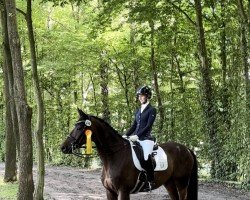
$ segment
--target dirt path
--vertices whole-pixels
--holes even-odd
[[[46,167],[45,184],[45,199],[50,200],[102,200],[106,199],[105,191],[101,183],[100,179],[101,171],[100,169],[94,170],[88,170],[76,168],[66,167]],[[199,200],[250,200],[250,195],[248,191],[248,193],[233,189],[228,188],[220,185],[216,185],[200,184],[199,189]],[[131,200],[157,200],[170,199],[164,187],[160,187],[159,189],[155,190],[150,193],[142,193],[131,195]],[[3,176],[4,170],[4,165],[0,163],[0,175]],[[34,174],[36,173],[34,169]]]

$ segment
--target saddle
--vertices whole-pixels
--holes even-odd
[[[144,164],[144,158],[143,149],[139,142],[135,141],[136,142],[133,142],[132,146],[139,161],[142,167]],[[155,155],[157,154],[156,151],[158,149],[158,145],[159,144],[155,143],[153,149],[152,156],[152,160],[154,164],[154,166],[156,166],[156,162],[154,158]]]
[[[130,193],[133,193],[150,191],[155,188],[151,188],[149,184],[148,175],[146,172],[146,168],[148,163],[146,163],[144,159],[143,150],[139,142],[130,142],[132,151],[132,155],[134,164],[136,168],[140,171],[136,184],[133,189]],[[151,157],[153,163],[153,167],[152,174],[154,170],[155,171],[161,171],[166,170],[168,165],[167,161],[167,157],[165,153],[161,147],[156,144],[155,143]]]

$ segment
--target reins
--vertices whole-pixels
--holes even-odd
[[[122,150],[123,148],[128,146],[128,143],[124,143],[123,145],[118,144],[103,148],[104,151],[100,152],[103,154],[107,154],[106,155],[110,154],[114,154]],[[87,158],[85,157],[92,158],[97,157],[96,155],[90,154],[80,153],[75,150],[77,149],[74,149],[74,145],[72,144],[71,146],[72,150],[72,154],[78,157],[83,158]],[[119,146],[121,147],[116,149],[116,150],[109,152],[107,152],[109,151],[114,147],[116,147]],[[82,148],[86,148],[86,145],[82,145],[84,146],[79,147],[79,149]],[[96,146],[93,146],[93,148],[96,148]],[[106,150],[108,149],[108,151]]]
[[[71,146],[72,150],[72,154],[78,157],[83,158],[87,158],[85,157],[92,158],[96,157],[96,155],[83,153],[76,152],[76,149],[74,149],[74,145],[72,144]],[[86,148],[86,146],[84,145],[82,146],[78,149],[82,148]],[[95,146],[92,148],[97,148]]]

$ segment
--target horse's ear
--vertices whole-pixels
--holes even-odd
[[[86,118],[87,120],[88,116],[88,115],[84,113],[81,109],[77,108],[77,110],[79,114],[80,118]]]

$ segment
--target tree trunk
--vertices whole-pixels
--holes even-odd
[[[174,57],[172,54],[171,59],[171,67],[170,84],[170,100],[171,104],[170,113],[170,119],[169,132],[168,130],[169,134],[169,139],[174,141],[175,139],[175,133],[174,135],[175,131],[174,132],[175,124],[175,115],[174,117],[175,112],[174,105],[174,97],[173,84],[174,68]]]
[[[20,151],[19,174],[19,184],[18,199],[23,200],[29,199],[29,200],[33,199],[33,195],[34,187],[33,182],[32,165],[33,167],[32,158],[32,145],[31,124],[31,120],[32,112],[31,108],[27,105],[26,92],[25,90],[24,79],[22,61],[21,55],[20,42],[17,25],[16,14],[16,6],[14,0],[5,0],[7,15],[7,23],[10,47],[12,59],[12,63],[14,79],[15,88],[14,92],[15,96],[15,101],[17,110],[18,124],[20,136]]]
[[[220,46],[220,54],[222,70],[222,102],[223,114],[222,119],[223,117],[223,123],[225,127],[225,132],[229,132],[230,130],[231,122],[230,124],[229,113],[229,94],[227,82],[227,63],[226,56],[227,58],[226,47],[226,29],[225,31],[226,25],[224,21],[224,17],[225,13],[224,14],[225,2],[223,1],[221,1],[221,17],[222,19],[221,30],[220,37],[221,35]]]
[[[186,95],[186,91],[184,79],[185,72],[182,71],[181,68],[179,60],[176,54],[175,57],[175,61],[177,69],[177,71],[180,81],[180,93],[182,102],[181,107],[183,111],[182,117],[182,121],[185,133],[184,140],[190,137],[191,137],[192,131],[191,126],[190,128],[190,124],[192,113],[190,107],[189,107]],[[186,142],[188,142],[187,140]]]
[[[129,70],[126,69],[126,67],[123,67],[123,69],[120,69],[117,63],[113,62],[111,58],[110,60],[114,66],[115,66],[118,79],[120,84],[124,91],[124,95],[126,102],[126,108],[127,106],[126,113],[126,121],[131,121],[131,119],[133,115],[132,111],[131,106],[129,95],[129,87],[131,83],[129,81],[130,74]],[[121,116],[119,116],[120,118],[121,120]],[[118,123],[119,125],[119,122]]]
[[[13,182],[17,180],[16,154],[16,143],[15,136],[13,130],[13,125],[11,115],[11,97],[9,87],[10,89],[9,82],[9,68],[11,68],[11,58],[7,29],[7,22],[5,6],[3,0],[0,1],[1,17],[2,30],[3,40],[3,60],[4,58],[3,67],[4,88],[5,98],[6,111],[5,122],[6,127],[5,146],[5,168],[4,181],[7,182]]]
[[[245,134],[248,135],[250,135],[250,124],[249,120],[250,116],[250,87],[249,68],[249,64],[248,60],[249,56],[249,50],[247,37],[248,38],[250,34],[250,16],[248,17],[245,13],[242,0],[238,0],[238,7],[240,12],[241,18],[241,48],[242,60],[244,71],[245,83],[245,87],[246,105],[246,109],[247,113],[246,118],[246,130],[249,131]]]
[[[136,42],[136,23],[133,23],[133,21],[130,25],[130,41],[131,51],[131,55],[134,55],[134,57],[131,61],[132,73],[132,80],[133,88],[129,86],[130,84],[128,80],[126,86],[125,84],[126,89],[125,94],[126,92],[127,104],[128,104],[130,99],[131,101],[130,105],[128,105],[128,110],[129,115],[127,117],[127,121],[130,122],[130,127],[134,116],[133,111],[136,106],[138,100],[136,96],[136,92],[139,88],[141,84],[140,82],[140,78],[139,73],[140,64],[136,55],[137,55]],[[132,89],[132,97],[129,97],[129,89]],[[129,6],[133,7],[135,3],[135,1],[131,1],[130,3],[131,5]]]
[[[220,59],[222,75],[222,82],[219,95],[221,99],[221,108],[222,108],[219,113],[220,113],[221,127],[219,133],[220,131],[220,140],[225,140],[231,132],[230,129],[231,129],[230,108],[230,100],[229,102],[230,95],[228,87],[229,87],[228,80],[227,52],[226,39],[226,33],[225,12],[225,1],[223,0],[220,3],[221,14],[219,22],[220,30]],[[221,179],[227,180],[227,178],[231,177],[232,180],[232,174],[236,174],[237,165],[237,164],[234,159],[230,160],[226,159],[222,159],[225,157],[226,153],[224,149],[225,148],[221,148],[220,154],[219,154],[221,162],[220,161],[218,172],[218,177]],[[222,144],[220,145],[224,146],[226,143]]]
[[[5,122],[6,126],[5,147],[5,168],[4,181],[7,182],[13,182],[17,180],[17,176],[16,157],[16,144],[15,137],[13,132],[13,128],[11,114],[11,106],[9,102],[10,102],[10,96],[8,88],[7,71],[7,66],[5,61],[3,65],[4,79],[4,89],[5,93],[6,109],[6,114],[5,118],[6,118]]]
[[[140,86],[139,71],[139,63],[137,58],[134,58],[131,62],[132,67],[133,71],[133,83],[135,93],[139,88]],[[136,50],[135,33],[135,25],[136,27],[135,23],[131,23],[130,26],[130,39],[131,53],[132,55],[136,55]]]
[[[38,163],[37,178],[34,196],[34,199],[41,200],[43,200],[44,182],[45,167],[44,164],[44,150],[43,137],[44,115],[44,106],[42,96],[41,87],[40,89],[39,79],[37,71],[37,63],[36,52],[34,35],[32,17],[32,5],[31,0],[27,0],[27,7],[26,20],[27,24],[30,49],[31,60],[32,74],[34,88],[37,107],[37,119],[35,131],[37,150]]]
[[[249,60],[248,62],[249,55],[249,51],[248,42],[250,42],[246,39],[249,38],[250,32],[250,13],[247,14],[247,11],[245,11],[244,7],[243,2],[242,0],[238,0],[238,7],[241,19],[241,46],[242,62],[244,70],[245,84],[245,98],[246,102],[245,106],[246,110],[245,120],[246,126],[246,132],[245,134],[248,139],[246,145],[250,145],[250,136],[249,138],[250,132],[250,121],[249,123],[250,115],[250,90],[249,65]],[[246,174],[246,178],[245,182],[250,183],[250,170],[248,166],[248,168],[245,173]],[[250,12],[250,3],[248,0],[248,7],[249,11],[248,12]],[[247,163],[245,164],[249,166],[249,163]],[[249,162],[249,158],[247,161]],[[248,151],[248,149],[245,150]]]
[[[94,79],[92,75],[90,75],[91,82],[92,84],[93,92],[94,106],[96,114],[97,117],[99,113],[99,110],[97,104],[97,97],[95,88],[95,84]]]
[[[10,98],[11,98],[9,102],[10,104],[12,121],[13,131],[15,137],[16,145],[18,156],[19,158],[20,152],[20,147],[19,143],[20,139],[19,136],[18,123],[16,109],[15,101],[14,96],[14,82],[12,65],[12,61],[9,44],[8,37],[8,35],[7,24],[6,25],[6,27],[3,26],[3,32],[5,32],[7,38],[4,38],[6,45],[8,42],[8,46],[3,47],[5,48],[9,48],[6,50],[10,53],[7,53],[5,57],[8,60],[6,60],[8,67],[8,72],[9,90]],[[5,10],[5,2],[2,0],[1,1],[3,2],[4,8]],[[7,23],[7,19],[6,17],[6,23]],[[4,30],[4,28],[6,28],[6,30]],[[6,10],[3,11],[6,12]],[[9,63],[11,64],[8,64]]]
[[[11,107],[11,112],[12,122],[13,130],[15,138],[17,151],[18,157],[19,159],[20,157],[20,138],[18,124],[17,111],[16,109],[14,89],[14,82],[13,71],[11,55],[10,56],[10,61],[8,61],[12,64],[10,66],[9,64],[8,71],[9,89],[11,97],[10,105]]]
[[[101,93],[102,111],[102,117],[106,122],[110,123],[110,113],[109,108],[108,91],[108,65],[104,55],[101,55],[100,72],[100,76],[101,78],[100,83],[101,89]],[[103,51],[102,54],[105,54]]]
[[[211,170],[211,174],[214,179],[216,176],[216,171],[218,164],[218,148],[219,146],[217,138],[217,131],[216,110],[215,101],[213,88],[212,87],[211,70],[209,64],[206,47],[204,31],[202,18],[202,14],[201,1],[199,0],[195,0],[196,18],[196,28],[197,28],[199,48],[198,48],[200,60],[200,70],[202,78],[201,88],[202,94],[202,104],[205,121],[206,131],[208,135],[210,140],[209,141],[210,145],[211,153],[210,152],[212,163]]]
[[[164,110],[161,98],[161,93],[160,95],[158,80],[157,71],[157,67],[155,61],[155,51],[154,36],[155,32],[154,27],[154,23],[151,19],[151,21],[149,21],[149,25],[151,30],[151,56],[150,60],[151,68],[153,75],[154,85],[157,99],[159,114],[160,118],[159,127],[159,134],[162,131],[164,122],[165,114],[164,115]]]

